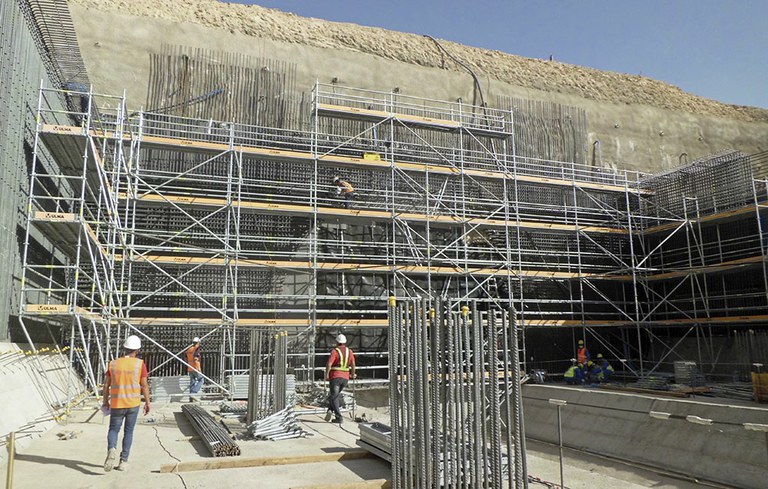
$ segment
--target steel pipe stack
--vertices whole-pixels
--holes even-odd
[[[206,410],[199,406],[190,404],[186,404],[181,407],[183,412],[214,457],[233,456],[238,456],[241,454],[239,446],[236,444],[227,431],[218,423],[214,419]]]
[[[311,436],[299,424],[296,414],[292,407],[279,411],[265,418],[249,424],[247,428],[250,435],[255,438],[275,441],[280,440]]]
[[[491,302],[444,302],[440,300],[408,299],[400,302],[390,297],[389,307],[391,438],[392,485],[396,488],[464,487],[469,488],[527,488],[527,478],[519,380],[520,373],[514,308],[505,309]]]

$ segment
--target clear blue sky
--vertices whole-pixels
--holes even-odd
[[[255,4],[307,16],[419,34],[428,34],[438,38],[528,57],[546,58],[553,54],[555,60],[599,69],[646,76],[673,84],[688,92],[728,103],[768,108],[768,0],[432,0],[241,0],[236,3]]]

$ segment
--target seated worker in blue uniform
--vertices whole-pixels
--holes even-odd
[[[567,384],[574,385],[578,385],[583,383],[583,373],[581,364],[576,364],[575,360],[572,360],[572,364],[569,368],[564,374],[564,378]]]
[[[597,356],[598,365],[602,371],[598,376],[598,380],[601,382],[607,382],[614,373],[614,369],[604,357],[600,352]]]

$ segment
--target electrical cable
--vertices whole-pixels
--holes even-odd
[[[181,460],[173,455],[171,453],[164,445],[159,436],[158,430],[156,426],[153,426],[154,432],[159,444],[164,451],[173,459],[177,461],[177,463],[181,463]],[[187,486],[182,476],[179,472],[174,472],[179,478],[184,488],[187,489]]]

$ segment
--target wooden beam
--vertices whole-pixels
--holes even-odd
[[[361,481],[350,483],[343,483],[327,484],[304,486],[294,486],[289,489],[387,489],[391,488],[391,484],[390,480],[384,479],[377,479],[375,480]]]
[[[374,457],[370,452],[360,449],[353,449],[344,451],[302,456],[268,457],[247,458],[243,457],[234,457],[218,458],[199,461],[181,462],[174,464],[165,464],[160,467],[160,473],[172,473],[207,470],[214,470],[232,468],[241,468],[267,466],[300,464],[343,461]]]

